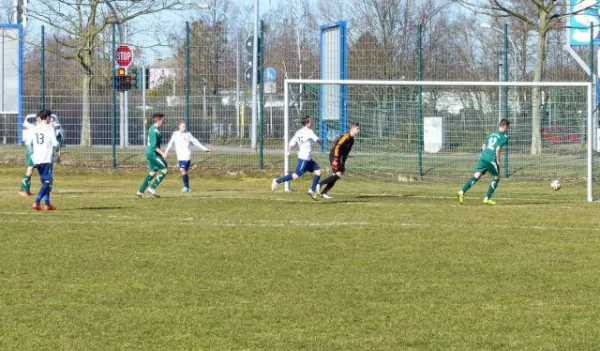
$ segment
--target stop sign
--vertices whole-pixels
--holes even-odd
[[[122,67],[127,67],[132,63],[133,59],[133,53],[129,47],[130,46],[124,45],[120,45],[116,50],[115,55],[115,59],[118,64]]]

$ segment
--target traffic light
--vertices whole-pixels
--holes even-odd
[[[142,89],[143,83],[143,77],[144,69],[142,68],[135,68],[133,69],[132,70],[132,85],[137,89]]]
[[[132,77],[126,74],[127,73],[125,68],[118,68],[115,79],[116,81],[116,90],[121,91],[126,91],[131,89],[132,83]]]
[[[248,53],[246,56],[246,63],[245,78],[248,86],[252,86],[253,82],[252,75],[253,69],[252,64],[253,66],[253,38],[251,35],[246,42],[246,46]],[[258,56],[257,62],[259,65],[257,72],[257,84],[260,84],[261,80],[260,63],[261,50],[260,39],[259,37]]]

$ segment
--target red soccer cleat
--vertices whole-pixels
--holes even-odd
[[[41,209],[40,205],[36,203],[35,202],[32,206],[32,209],[37,210],[35,211],[40,211]]]
[[[56,207],[55,207],[51,205],[45,205],[44,208],[45,211],[52,211],[56,210]]]

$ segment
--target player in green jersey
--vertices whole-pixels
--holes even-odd
[[[499,182],[499,167],[498,162],[500,158],[502,147],[508,143],[508,137],[507,133],[510,123],[507,119],[502,119],[499,125],[499,129],[488,136],[482,146],[482,151],[480,155],[479,160],[476,166],[474,175],[466,182],[461,190],[456,193],[460,204],[464,204],[464,197],[466,192],[480,179],[482,175],[488,172],[494,177],[488,189],[486,196],[483,200],[484,204],[495,205],[495,201],[491,199],[492,195],[497,187]]]
[[[168,166],[166,161],[167,155],[161,148],[162,137],[159,129],[161,128],[164,122],[164,114],[160,113],[155,113],[153,116],[153,125],[149,128],[147,138],[147,145],[146,156],[148,163],[149,172],[146,176],[137,193],[137,196],[142,197],[145,191],[154,177],[156,176],[155,180],[148,190],[154,197],[159,197],[156,191],[156,189],[168,172]]]

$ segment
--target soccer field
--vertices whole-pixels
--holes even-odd
[[[372,183],[362,180],[342,179],[330,193],[334,199],[314,201],[306,194],[310,179],[307,175],[293,186],[298,191],[270,193],[270,178],[226,177],[208,176],[194,171],[191,175],[192,194],[181,194],[181,179],[172,171],[159,187],[160,199],[134,196],[146,172],[80,169],[58,166],[52,203],[59,209],[54,212],[32,212],[32,200],[16,196],[24,167],[0,167],[0,350],[517,350],[595,350],[600,344],[600,262],[600,227],[599,204],[586,202],[585,183],[563,183],[563,189],[554,193],[547,182],[517,182],[503,179],[495,195],[498,205],[490,208],[481,202],[491,178],[485,177],[469,191],[465,205],[458,204],[455,194],[465,179],[450,183]],[[38,192],[37,172],[32,179],[32,191]]]

